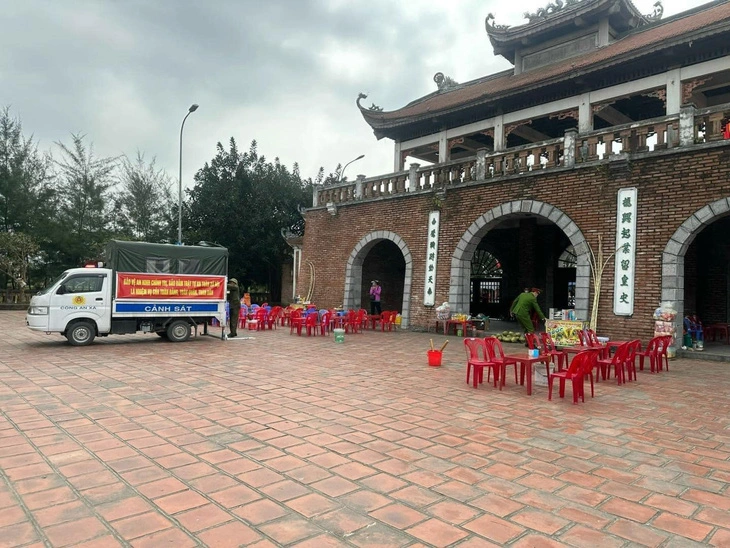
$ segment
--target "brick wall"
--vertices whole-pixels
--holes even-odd
[[[651,316],[661,299],[662,253],[671,236],[686,219],[700,208],[720,198],[730,196],[730,148],[723,146],[711,148],[694,147],[684,150],[633,157],[622,169],[613,169],[621,163],[602,163],[568,169],[539,172],[474,185],[448,189],[442,208],[436,283],[436,304],[448,300],[451,262],[453,252],[469,226],[484,213],[501,204],[514,200],[538,200],[558,208],[569,216],[595,249],[599,233],[603,235],[604,246],[611,249],[615,236],[616,194],[620,188],[634,186],[638,188],[638,201],[635,304],[633,317],[613,316],[613,263],[604,272],[599,319],[600,331],[614,338],[651,337],[653,327]],[[322,306],[340,305],[343,298],[346,266],[354,246],[374,230],[387,230],[398,234],[409,248],[413,263],[410,320],[411,326],[424,326],[434,318],[433,309],[423,306],[423,298],[427,224],[431,194],[425,194],[339,205],[337,216],[332,216],[323,209],[308,211],[304,245],[304,259],[315,263],[316,279],[313,301]],[[304,294],[309,286],[309,272],[303,267],[299,292]],[[547,264],[536,266],[535,272],[547,271]],[[518,291],[527,280],[520,279],[516,284]],[[540,302],[546,308],[553,305],[549,302]],[[516,285],[510,279],[508,287]]]

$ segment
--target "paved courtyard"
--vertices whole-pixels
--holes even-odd
[[[638,382],[618,388],[612,381],[597,384],[596,397],[574,407],[568,387],[566,400],[548,401],[546,388],[538,387],[530,398],[512,378],[502,393],[486,383],[475,390],[466,384],[462,341],[452,336],[441,368],[428,367],[425,354],[430,336],[439,344],[445,337],[414,332],[349,334],[341,346],[329,338],[296,337],[287,328],[226,342],[203,336],[180,345],[150,335],[107,337],[85,348],[70,348],[59,335],[34,334],[24,327],[24,312],[0,312],[0,546],[297,546],[301,547],[384,546],[730,546],[730,363],[672,360],[668,374],[640,373]]]

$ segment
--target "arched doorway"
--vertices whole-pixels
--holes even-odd
[[[550,262],[550,268],[546,268],[543,279],[534,281],[543,283],[551,289],[555,283],[553,264],[558,265],[558,255],[570,244],[575,255],[575,292],[574,303],[577,317],[588,319],[590,275],[590,269],[588,261],[588,250],[584,236],[572,219],[558,208],[543,202],[531,200],[519,200],[497,206],[480,217],[465,231],[452,256],[450,279],[449,301],[454,311],[469,311],[471,282],[471,262],[483,238],[493,229],[509,227],[516,224],[522,234],[522,224],[535,225],[532,230],[542,230],[542,225],[555,226],[555,232],[565,241],[556,244],[560,250]],[[517,294],[528,280],[510,280],[509,294]],[[552,296],[548,296],[548,306],[552,306]],[[509,261],[509,257],[504,257],[504,261]],[[506,272],[507,268],[502,262]]]
[[[355,246],[347,262],[345,281],[345,291],[343,303],[346,308],[370,307],[367,297],[371,279],[378,279],[382,288],[383,309],[399,310],[401,314],[401,325],[407,328],[409,320],[412,273],[412,258],[410,250],[401,237],[391,231],[375,231],[362,238]]]
[[[723,198],[701,208],[684,221],[671,237],[664,250],[662,257],[662,287],[661,300],[673,302],[678,313],[676,323],[678,337],[682,335],[682,320],[686,314],[697,314],[704,323],[730,323],[730,245],[727,241],[726,235],[730,229],[730,205],[728,199]]]
[[[471,262],[471,278],[470,311],[472,315],[483,314],[492,317],[498,317],[502,304],[505,299],[502,285],[503,279],[503,273],[500,261],[493,253],[486,249],[478,248]]]

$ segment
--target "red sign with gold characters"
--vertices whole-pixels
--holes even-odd
[[[182,275],[135,273],[125,273],[117,272],[116,297],[120,299],[175,299],[204,300],[224,300],[226,291],[224,276]]]

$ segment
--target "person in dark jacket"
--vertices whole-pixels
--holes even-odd
[[[515,317],[526,333],[533,333],[535,328],[531,319],[531,313],[534,310],[542,321],[546,319],[537,302],[537,297],[542,290],[533,287],[529,292],[523,293],[518,296],[513,303],[511,308],[511,312]]]
[[[231,278],[228,283],[227,288],[227,300],[229,304],[229,319],[230,337],[237,337],[237,329],[239,321],[240,305],[240,292],[237,279]]]

